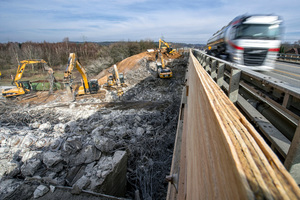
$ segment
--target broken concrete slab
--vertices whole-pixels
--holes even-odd
[[[47,192],[48,194],[49,188],[47,186],[43,185],[39,185],[34,192],[33,196],[34,198],[34,199],[44,196]]]
[[[111,176],[112,171],[116,168],[114,164],[114,154],[116,150],[125,150],[129,153],[127,157],[128,161],[123,163],[124,167],[128,164],[130,169],[125,174],[128,179],[129,188],[134,188],[134,191],[127,191],[127,195],[131,198],[137,188],[143,198],[150,197],[154,199],[164,199],[165,184],[159,178],[148,181],[151,176],[151,170],[156,172],[156,177],[164,177],[169,171],[168,167],[171,161],[172,145],[176,130],[178,108],[180,99],[175,96],[180,93],[183,81],[177,81],[178,76],[184,77],[184,67],[178,66],[173,70],[177,77],[171,80],[158,80],[154,75],[155,70],[151,63],[144,60],[139,64],[143,66],[135,71],[130,71],[125,75],[128,79],[128,87],[124,88],[125,93],[121,100],[116,96],[111,95],[111,99],[117,97],[116,102],[106,103],[100,103],[99,99],[82,99],[76,102],[72,106],[59,104],[27,105],[18,109],[12,107],[15,114],[11,116],[10,111],[0,116],[0,144],[0,159],[8,161],[16,161],[21,164],[33,158],[41,160],[43,164],[36,170],[24,172],[24,165],[23,172],[28,174],[25,178],[31,185],[36,181],[41,181],[47,184],[72,186],[83,177],[88,177],[91,182],[86,189],[100,191],[101,185],[105,183],[106,178]],[[44,154],[50,151],[63,159],[44,159]],[[22,170],[16,172],[16,177],[23,177]],[[39,129],[44,123],[46,128]],[[32,183],[29,178],[36,178]],[[4,173],[2,178],[8,178]],[[116,183],[123,184],[124,180]],[[115,91],[108,91],[108,93],[115,93]],[[138,177],[142,181],[136,181]],[[109,192],[112,189],[104,189]],[[48,192],[45,196],[49,196]]]
[[[41,160],[37,159],[31,159],[27,161],[26,160],[26,164],[25,162],[21,167],[21,172],[23,175],[24,176],[33,176],[38,169],[41,165],[42,164]]]
[[[63,160],[63,159],[59,153],[50,151],[48,151],[44,153],[43,156],[43,163],[49,168],[50,168],[57,164],[61,161]]]

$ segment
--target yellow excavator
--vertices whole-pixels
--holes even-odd
[[[161,62],[158,62],[156,59],[157,73],[158,77],[161,78],[170,78],[174,75],[173,74],[170,68],[166,67],[164,61],[163,57],[161,53],[162,52],[158,52]],[[159,57],[157,56],[156,56],[157,58]]]
[[[124,75],[123,73],[119,73],[118,70],[117,65],[114,65],[113,68],[112,75],[108,76],[107,82],[107,86],[109,87],[113,87],[116,86],[118,96],[122,96],[124,92],[122,88],[123,87],[125,86]]]
[[[85,69],[84,68],[80,63],[76,57],[75,53],[70,53],[66,70],[64,73],[64,83],[69,93],[71,93],[72,83],[73,83],[72,74],[74,67],[78,70],[82,77],[83,82],[81,86],[79,87],[77,92],[76,95],[82,95],[90,93],[92,94],[98,92],[99,88],[98,80],[96,79],[91,79],[89,82],[88,79],[87,74]]]
[[[167,52],[167,53],[172,55],[175,51],[176,53],[176,50],[171,47],[172,46],[168,44],[168,43],[161,39],[159,39],[159,50],[164,51],[162,52]]]
[[[7,97],[14,97],[30,93],[32,89],[30,81],[18,81],[21,79],[25,69],[26,65],[29,64],[42,63],[47,64],[45,63],[47,62],[42,59],[33,59],[29,60],[24,60],[19,63],[16,75],[13,80],[12,85],[13,83],[17,86],[15,88],[9,89],[3,89],[2,92],[2,96]]]

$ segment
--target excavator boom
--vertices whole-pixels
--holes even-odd
[[[19,63],[16,75],[14,79],[14,81],[17,87],[18,87],[18,81],[21,79],[24,72],[25,68],[27,64],[43,63],[47,64],[45,63],[47,62],[42,59],[33,59],[29,60],[24,60],[19,62],[21,63]]]

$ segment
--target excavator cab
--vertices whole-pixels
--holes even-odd
[[[113,77],[111,74],[109,77],[108,75],[107,84],[109,86],[113,86],[115,82]]]
[[[20,81],[18,82],[19,86],[20,86],[24,89],[25,93],[26,93],[30,92],[32,88],[31,85],[30,81]]]
[[[119,73],[119,77],[121,85],[124,85],[125,83],[124,78],[124,74],[123,73]]]
[[[97,93],[99,89],[98,79],[97,81],[97,79],[93,79],[89,81],[89,89],[91,94]]]

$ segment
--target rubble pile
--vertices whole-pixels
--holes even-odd
[[[140,67],[126,73],[126,83],[128,87],[124,89],[124,96],[120,99],[112,98],[114,91],[109,91],[105,99],[90,98],[68,103],[50,102],[38,105],[8,105],[4,103],[0,104],[1,109],[0,126],[0,199],[57,199],[62,197],[62,189],[70,192],[64,192],[65,198],[91,199],[96,197],[83,192],[86,192],[126,197],[132,199],[138,194],[144,199],[164,199],[167,191],[167,183],[164,179],[170,170],[182,89],[187,62],[187,57],[169,61],[169,66],[174,74],[174,78],[165,80],[157,78],[155,63],[142,58],[139,62]]]

